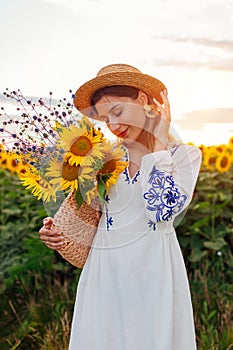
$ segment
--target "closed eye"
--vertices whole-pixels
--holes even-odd
[[[108,122],[108,117],[104,115],[100,115],[99,118],[101,121]]]
[[[117,117],[119,117],[122,113],[122,111],[118,111],[113,114]]]

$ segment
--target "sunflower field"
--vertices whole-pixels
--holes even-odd
[[[42,220],[47,214],[40,200],[32,196],[22,185],[17,176],[27,170],[27,162],[16,162],[14,155],[7,152],[0,145],[0,216],[1,248],[0,291],[1,295],[0,312],[0,349],[12,349],[28,350],[32,349],[67,350],[73,308],[77,285],[81,270],[74,267],[61,258],[59,254],[45,247],[40,240],[38,232],[42,224]],[[203,157],[199,176],[191,204],[186,215],[176,229],[188,272],[192,296],[197,336],[198,350],[233,350],[233,137],[225,144],[209,146],[200,145]]]

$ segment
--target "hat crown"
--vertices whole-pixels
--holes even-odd
[[[100,69],[97,74],[96,77],[90,80],[85,83],[76,91],[74,99],[74,104],[76,108],[80,111],[85,111],[86,116],[89,112],[89,117],[93,118],[94,113],[92,108],[90,108],[92,105],[92,96],[96,91],[106,87],[113,86],[126,86],[133,87],[145,92],[150,96],[156,98],[160,103],[164,103],[163,102],[160,92],[166,88],[164,84],[159,80],[149,75],[143,73],[138,69],[130,65],[126,64],[110,64]],[[94,118],[98,119],[97,114]]]
[[[142,73],[138,69],[130,65],[124,64],[110,64],[112,65],[108,65],[100,69],[97,74],[97,77],[102,76],[106,74],[119,73]]]

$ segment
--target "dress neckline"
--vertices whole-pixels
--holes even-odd
[[[130,175],[129,166],[129,154],[128,150],[124,145],[123,148],[124,148],[126,152],[124,158],[126,159],[124,160],[128,162],[128,166],[125,169],[123,173],[124,174],[126,178],[125,181],[127,181],[129,183],[135,184],[133,183],[137,182],[137,179],[140,174],[141,166],[141,164],[138,169],[132,176]]]

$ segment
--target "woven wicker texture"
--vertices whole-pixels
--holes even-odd
[[[107,86],[122,85],[134,87],[139,89],[145,92],[152,97],[154,97],[161,103],[163,103],[160,93],[162,90],[166,89],[165,85],[159,80],[151,76],[142,73],[136,68],[129,65],[123,64],[113,64],[102,68],[94,79],[92,79],[85,83],[76,91],[74,99],[74,104],[77,109],[85,115],[94,118],[98,119],[98,115],[96,115],[91,107],[91,98],[95,91]]]
[[[80,209],[79,210],[73,193],[70,193],[60,206],[54,217],[54,227],[61,231],[64,237],[64,246],[58,251],[61,256],[73,265],[80,268],[84,266],[87,258],[96,232],[100,217],[100,214],[98,209],[99,205],[99,201],[97,199],[89,205],[84,201]]]

